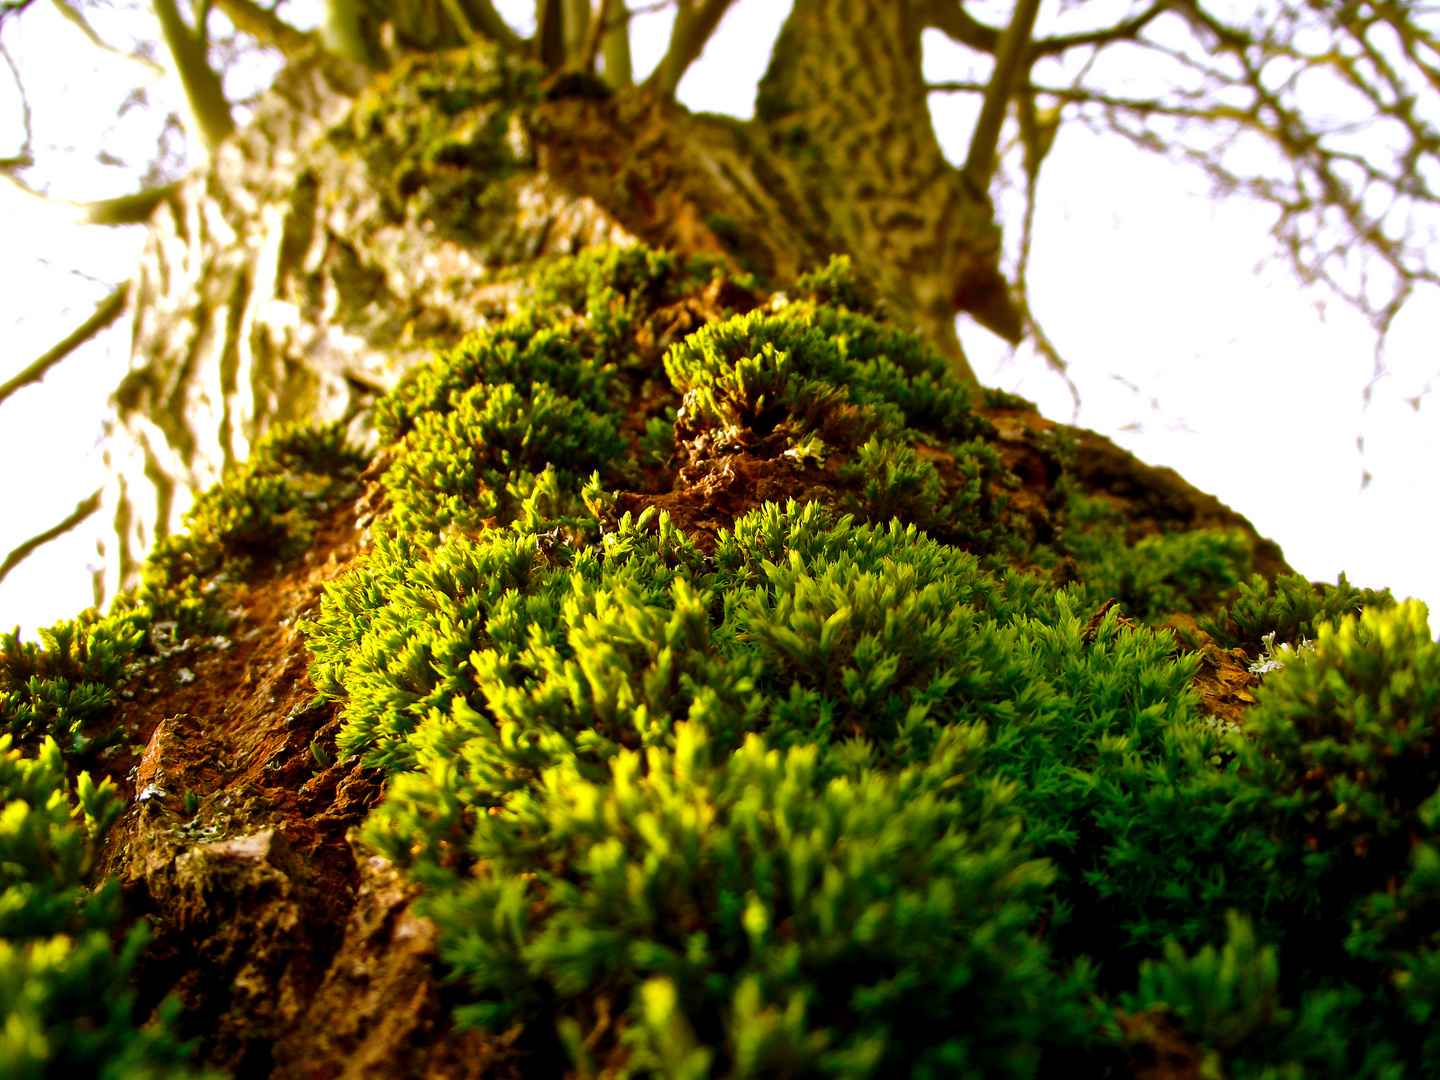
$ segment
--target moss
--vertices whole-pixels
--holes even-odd
[[[284,425],[261,437],[248,460],[223,482],[202,495],[184,518],[185,531],[163,539],[149,556],[136,595],[119,599],[115,610],[142,607],[153,621],[176,620],[183,634],[222,628],[241,579],[259,565],[292,558],[303,552],[314,536],[318,517],[359,492],[355,480],[364,464],[363,456],[346,447],[344,427],[338,423],[324,426]]]
[[[94,867],[99,844],[123,808],[112,781],[94,784],[89,773],[73,769],[130,734],[109,717],[135,662],[173,647],[177,639],[221,624],[241,585],[240,576],[270,561],[297,557],[314,536],[316,515],[356,492],[354,479],[364,461],[345,446],[342,428],[281,428],[259,442],[250,461],[227,481],[202,496],[187,517],[188,533],[163,542],[148,561],[139,592],[118,598],[108,616],[91,610],[40,632],[40,643],[21,641],[17,630],[0,641],[0,826],[0,1012],[6,1036],[0,1042],[0,1075],[18,1077],[183,1078],[217,1076],[190,1066],[193,1046],[176,1038],[178,1000],[165,1001],[147,1023],[131,980],[148,935],[143,921],[121,930],[117,881],[97,882]]]
[[[704,283],[663,258],[635,250],[549,264],[534,291],[539,305],[413,375],[384,409],[399,455],[390,475],[393,532],[329,596],[309,635],[317,686],[344,705],[340,751],[392,769],[389,794],[364,836],[427,888],[421,904],[439,923],[464,1022],[552,1029],[582,1074],[939,1075],[957,1071],[1025,1076],[1137,1047],[1145,1024],[1172,1024],[1222,1068],[1375,1071],[1418,1052],[1416,1029],[1435,1009],[1428,884],[1440,875],[1430,846],[1388,853],[1376,866],[1414,865],[1399,893],[1364,892],[1343,910],[1404,956],[1390,966],[1396,991],[1370,992],[1343,963],[1338,920],[1326,955],[1288,920],[1315,903],[1315,881],[1274,874],[1286,856],[1272,806],[1314,763],[1262,748],[1271,736],[1219,735],[1197,712],[1199,657],[1142,623],[1180,610],[1237,635],[1294,630],[1355,597],[1325,592],[1306,607],[1292,583],[1240,586],[1250,554],[1239,534],[1198,531],[1129,540],[1124,521],[1078,491],[1056,447],[1054,548],[1046,552],[1009,505],[1021,488],[980,409],[1024,406],[954,384],[930,349],[884,323],[839,262],[802,281],[791,299],[698,327],[659,355],[654,327]],[[665,512],[624,513],[616,486],[677,459],[693,483],[737,460],[781,461],[830,487],[831,502],[758,503],[702,547]],[[640,386],[662,374],[678,402],[672,439],[658,413],[630,421]],[[1393,836],[1424,820],[1435,779],[1425,772]],[[1073,559],[1080,580],[1062,588],[1022,567]],[[1098,991],[1129,1011],[1118,1027],[1090,999]],[[443,488],[442,511],[412,510]]]
[[[120,911],[117,883],[96,884],[93,871],[97,846],[122,809],[112,782],[95,785],[87,772],[71,783],[58,744],[47,738],[30,758],[0,735],[0,1011],[6,1036],[0,1042],[0,1075],[18,1078],[66,1077],[95,1078],[149,1077],[180,1080],[216,1075],[189,1067],[190,1048],[174,1036],[175,1003],[165,1006],[155,1023],[139,1027],[130,977],[147,936],[143,924],[132,929],[117,948],[112,939]]]
[[[340,146],[364,155],[390,214],[400,221],[439,217],[450,223],[451,235],[471,235],[487,195],[513,173],[529,165],[530,150],[524,134],[524,114],[539,98],[538,76],[534,66],[517,62],[502,50],[480,46],[474,49],[413,55],[375,80],[362,94],[351,113],[349,129],[337,128],[330,137]]]
[[[460,1025],[522,1028],[581,1075],[911,1076],[1105,1074],[1179,1044],[1197,1067],[1234,1076],[1428,1076],[1440,984],[1436,654],[1417,607],[1393,607],[1388,594],[1251,578],[1242,536],[1204,530],[1138,537],[1109,505],[1080,490],[1062,438],[1020,473],[985,413],[1028,404],[958,385],[932,350],[893,325],[838,260],[769,302],[716,268],[635,247],[547,261],[517,284],[518,311],[411,373],[377,409],[387,507],[371,526],[373,545],[327,593],[307,631],[315,687],[342,706],[337,756],[388,770],[388,790],[362,837],[424,888],[418,904],[436,920]],[[190,535],[161,547],[139,598],[51,633],[43,650],[6,641],[0,693],[14,730],[65,735],[105,710],[105,692],[161,613],[199,626],[222,616],[244,576],[307,545],[316,515],[351,495],[359,464],[334,430],[279,435],[192,513]],[[1225,647],[1317,639],[1264,681],[1242,731],[1221,734],[1200,711],[1201,658],[1157,625],[1174,612],[1198,618]]]

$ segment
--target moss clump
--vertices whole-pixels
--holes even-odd
[[[924,765],[895,772],[875,768],[858,744],[838,771],[812,743],[780,753],[752,734],[739,750],[712,761],[704,725],[681,723],[673,728],[674,750],[621,751],[597,780],[586,780],[572,764],[544,771],[535,788],[478,821],[469,849],[487,868],[455,888],[437,891],[428,909],[445,926],[464,929],[450,938],[446,954],[480,1002],[459,1012],[461,1018],[502,1026],[516,1016],[552,1010],[581,1069],[597,1065],[581,1036],[593,1028],[597,995],[640,988],[615,1053],[631,1072],[662,1070],[675,1056],[761,1075],[829,1073],[945,1075],[958,1066],[989,1074],[1025,1074],[1046,1048],[1090,1042],[1083,973],[1070,984],[1055,978],[1031,929],[1052,870],[1016,849],[1021,825],[1007,807],[1014,791],[991,785],[971,806],[948,795],[984,737],[959,727]]]
[[[261,440],[252,459],[231,478],[202,496],[187,517],[188,533],[163,542],[147,564],[139,592],[118,598],[110,615],[92,611],[40,631],[40,643],[22,642],[17,631],[0,637],[0,839],[0,1076],[9,1078],[218,1078],[218,1074],[190,1067],[192,1047],[174,1035],[179,1002],[164,1002],[149,1022],[137,1014],[137,995],[130,982],[148,936],[143,922],[122,931],[117,883],[95,881],[95,858],[100,842],[123,808],[113,782],[93,783],[87,771],[72,779],[66,773],[129,734],[110,719],[111,708],[135,661],[164,650],[166,642],[224,624],[244,573],[267,561],[297,556],[314,535],[316,514],[356,491],[353,481],[364,461],[345,446],[341,428],[282,429]]]
[[[1238,640],[1308,628],[1356,600],[1371,603],[1376,628],[1317,631],[1389,641],[1382,668],[1406,687],[1425,685],[1420,638],[1379,614],[1385,595],[1242,583],[1250,553],[1240,534],[1213,531],[1130,538],[1123,522],[1075,489],[1061,441],[1048,451],[1045,533],[1015,507],[1037,499],[1008,468],[983,409],[1027,407],[955,384],[929,349],[885,323],[836,262],[781,302],[697,327],[662,353],[657,331],[714,281],[634,249],[549,264],[533,294],[546,302],[417,371],[382,410],[396,443],[390,527],[308,627],[316,684],[345,708],[340,751],[392,769],[389,794],[363,835],[427,888],[419,904],[438,921],[463,1023],[523,1026],[582,1075],[892,1076],[1101,1074],[1171,1038],[1226,1075],[1386,1075],[1435,1058],[1423,1035],[1437,1002],[1432,894],[1440,869],[1428,832],[1440,777],[1426,752],[1440,711],[1419,692],[1357,702],[1350,786],[1299,811],[1295,793],[1314,789],[1316,750],[1283,750],[1305,726],[1278,688],[1287,678],[1344,687],[1360,661],[1339,644],[1267,679],[1256,733],[1219,734],[1197,710],[1199,657],[1144,623],[1181,611]],[[699,484],[768,461],[817,493],[808,502],[758,501],[702,543],[665,511],[625,512],[637,479]],[[1309,851],[1341,852],[1360,838],[1394,890],[1356,874],[1348,894]],[[492,434],[454,419],[472,405],[533,410]],[[1061,588],[1033,569],[1068,562],[1079,579]],[[1373,794],[1384,761],[1406,794]],[[1343,830],[1364,787],[1368,819]],[[463,479],[431,481],[450,457]]]
[[[1157,622],[1170,612],[1196,612],[1209,615],[1221,601],[1233,594],[1250,569],[1251,551],[1242,533],[1215,529],[1151,535],[1127,544],[1125,523],[1117,510],[1100,499],[1074,494],[1071,501],[1064,547],[1082,566],[1088,596],[1096,604],[1115,597],[1131,617]],[[1269,621],[1262,615],[1255,624]]]
[[[119,914],[118,889],[113,881],[96,887],[93,875],[94,856],[101,838],[122,810],[113,783],[94,784],[87,772],[71,783],[58,744],[47,738],[33,757],[24,757],[8,735],[0,736],[0,1018],[5,1035],[0,1041],[0,1075],[17,1078],[71,1077],[110,1080],[133,1077],[179,1080],[217,1075],[189,1067],[190,1047],[173,1036],[174,1005],[164,1008],[156,1022],[138,1028],[130,976],[147,937],[143,925],[131,929],[118,949],[112,940]]]
[[[1304,640],[1316,637],[1323,623],[1336,623],[1344,617],[1360,614],[1367,610],[1386,610],[1396,602],[1388,590],[1356,589],[1342,574],[1337,585],[1309,582],[1299,575],[1279,575],[1273,582],[1257,575],[1239,584],[1238,594],[1232,603],[1202,617],[1200,625],[1225,645],[1243,647],[1251,656],[1259,656],[1263,649],[1265,636],[1272,633],[1279,642],[1298,644]]]
[[[202,495],[184,517],[185,531],[162,539],[148,558],[137,594],[117,600],[116,611],[137,607],[148,611],[150,620],[176,620],[184,631],[222,628],[240,580],[259,565],[297,556],[312,542],[319,515],[358,493],[356,478],[364,465],[364,457],[346,446],[344,426],[339,423],[317,427],[284,424],[261,438],[249,459],[224,481]]]
[[[531,153],[523,126],[523,114],[539,97],[538,77],[534,66],[518,62],[499,49],[481,48],[415,55],[383,75],[368,88],[352,110],[349,129],[337,128],[331,140],[364,156],[384,198],[387,211],[399,221],[439,217],[449,222],[452,235],[470,235],[464,224],[481,216],[486,198],[508,175],[528,166]]]

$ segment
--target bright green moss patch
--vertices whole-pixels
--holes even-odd
[[[94,784],[86,772],[71,784],[57,743],[47,738],[34,757],[24,757],[7,735],[0,736],[0,1024],[0,1075],[26,1080],[55,1077],[113,1080],[141,1077],[172,1080],[213,1075],[189,1068],[190,1047],[177,1041],[172,1032],[173,1007],[167,1007],[156,1022],[137,1028],[130,976],[147,936],[142,925],[132,930],[118,949],[112,941],[119,912],[118,889],[113,881],[97,886],[92,871],[99,841],[122,810],[113,783]]]
[[[343,500],[359,494],[355,480],[364,464],[363,458],[345,445],[345,430],[339,423],[317,428],[291,424],[278,428],[259,439],[250,459],[222,482],[200,496],[184,517],[185,531],[162,540],[151,554],[142,573],[142,585],[133,598],[117,600],[116,610],[136,604],[148,609],[151,618],[177,620],[185,630],[223,627],[234,588],[255,567],[301,554],[313,539],[318,517]]]
[[[306,626],[316,688],[343,707],[337,754],[389,770],[389,790],[362,837],[424,887],[417,905],[437,922],[456,1021],[521,1033],[535,1068],[585,1077],[894,1077],[1123,1075],[1179,1039],[1206,1076],[1432,1077],[1440,1054],[1440,658],[1418,605],[1395,606],[1387,593],[1252,578],[1241,534],[1202,530],[1140,538],[1070,476],[1064,435],[1030,448],[1030,476],[1017,476],[984,411],[1026,404],[956,384],[933,351],[891,324],[838,260],[768,303],[715,268],[635,247],[549,261],[518,286],[519,310],[409,374],[377,410],[387,508],[372,525],[372,542]],[[163,617],[190,629],[218,624],[254,571],[303,551],[322,516],[353,496],[361,463],[335,428],[277,433],[156,552],[139,598],[49,632],[42,647],[0,642],[0,716],[15,734],[84,751],[117,681]],[[120,986],[132,957],[107,945],[110,893],[89,891],[87,854],[109,811],[104,790],[67,782],[53,744],[14,768],[1,834],[1,984],[34,987],[6,1007],[28,1031],[111,1032],[114,1060],[178,1061],[164,1035],[125,1028],[121,991],[70,1013],[74,975]],[[1199,710],[1200,657],[1154,626],[1173,612],[1196,617],[1226,647],[1315,639],[1266,673],[1242,732],[1222,735]]]
[[[752,735],[738,751],[712,763],[704,727],[682,723],[674,730],[674,750],[622,751],[596,783],[565,766],[544,772],[537,788],[479,820],[470,849],[487,869],[455,889],[438,891],[427,907],[443,925],[466,929],[447,938],[446,956],[481,1000],[458,1015],[492,1025],[552,1008],[580,1066],[593,1065],[579,1036],[591,1025],[596,991],[641,986],[622,1035],[632,1073],[660,1066],[678,1042],[688,1056],[756,1075],[817,1074],[945,1076],[960,1068],[988,1075],[1027,1075],[1045,1049],[1089,1042],[1084,976],[1057,981],[1031,928],[1051,870],[1017,851],[1019,824],[1006,810],[1011,791],[991,786],[973,811],[948,795],[978,742],[961,730],[923,766],[893,773],[868,767],[861,753],[851,754],[847,775],[833,776],[814,745],[779,753]],[[644,1005],[667,986],[676,1004],[665,1016]]]
[[[542,301],[411,375],[380,412],[395,458],[385,479],[395,508],[370,554],[334,586],[309,634],[316,685],[344,705],[340,751],[393,770],[387,798],[364,837],[427,887],[419,905],[438,922],[462,1021],[502,1028],[517,1021],[585,1076],[805,1076],[1098,1075],[1170,1031],[1226,1076],[1397,1075],[1386,1063],[1435,1061],[1424,1031],[1436,1014],[1439,758],[1430,753],[1440,716],[1416,610],[1380,614],[1386,595],[1244,581],[1250,552],[1240,534],[1209,531],[1126,539],[1125,523],[1072,489],[1061,439],[1050,463],[1058,476],[1044,535],[1012,505],[1021,491],[978,408],[1025,406],[955,384],[931,350],[889,325],[838,262],[800,282],[791,299],[698,327],[663,349],[665,330],[711,277],[636,248],[549,263],[531,294]],[[1320,648],[1267,677],[1253,734],[1221,735],[1197,712],[1199,657],[1143,624],[1174,612],[1205,616],[1229,645],[1264,633],[1322,635]],[[707,483],[749,463],[811,483],[819,502],[758,501],[702,545],[669,513],[621,511],[636,483]],[[1069,586],[1007,566],[1056,566],[1065,558],[1079,570]],[[1321,630],[1317,624],[1360,605],[1367,621]]]
[[[73,620],[40,630],[41,644],[19,641],[18,630],[0,637],[0,722],[7,733],[23,740],[48,735],[61,740],[70,750],[83,751],[94,748],[92,740],[82,734],[81,727],[102,716],[113,700],[113,690],[130,658],[141,645],[150,627],[147,615],[124,611],[104,618],[91,611]]]
[[[94,864],[99,842],[123,809],[113,783],[94,784],[86,771],[68,779],[66,765],[89,759],[128,733],[108,720],[131,664],[181,637],[222,625],[243,575],[272,561],[296,557],[314,537],[316,516],[357,491],[354,481],[364,461],[345,446],[341,428],[282,428],[260,441],[251,460],[227,482],[202,495],[187,517],[188,532],[163,543],[146,566],[139,592],[119,598],[108,616],[91,611],[40,632],[40,643],[22,642],[16,632],[0,637],[0,890],[0,1070],[5,1078],[184,1078],[216,1075],[190,1068],[191,1048],[173,1035],[177,1003],[164,1004],[152,1022],[140,1024],[131,979],[147,937],[143,922],[120,934],[117,883],[95,881]]]
[[[1254,657],[1260,654],[1265,634],[1275,634],[1277,642],[1295,645],[1318,634],[1320,625],[1372,609],[1385,610],[1396,603],[1388,589],[1376,590],[1355,588],[1342,575],[1337,585],[1314,584],[1297,575],[1281,575],[1272,583],[1256,575],[1239,585],[1238,595],[1231,605],[1201,619],[1201,626],[1228,646],[1241,645]]]

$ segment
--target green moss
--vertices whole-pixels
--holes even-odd
[[[143,924],[131,930],[118,949],[112,941],[119,913],[118,887],[114,881],[95,886],[93,870],[98,843],[122,810],[113,783],[94,784],[85,772],[72,785],[57,743],[47,738],[33,757],[24,757],[6,734],[0,737],[0,1017],[5,1035],[0,1041],[0,1076],[19,1078],[73,1077],[112,1080],[134,1077],[174,1080],[215,1076],[188,1066],[191,1048],[174,1037],[175,1002],[168,1003],[155,1023],[138,1026],[130,977],[146,936]]]
[[[341,146],[365,156],[371,175],[377,178],[387,210],[394,218],[413,220],[437,216],[449,222],[448,230],[465,235],[466,219],[478,224],[486,197],[512,173],[529,165],[530,152],[523,125],[524,114],[539,98],[537,68],[514,59],[501,50],[482,46],[471,49],[412,56],[374,81],[360,97],[351,113],[349,131],[339,127],[330,137]]]
[[[1247,572],[1248,550],[1238,535],[1206,531],[1126,540],[1124,524],[1097,503],[1073,496],[1048,554],[1008,514],[1012,478],[975,407],[1024,407],[956,384],[932,351],[881,321],[840,263],[802,282],[792,300],[699,328],[658,357],[651,318],[703,282],[665,258],[634,250],[548,264],[533,293],[544,302],[414,374],[383,409],[398,455],[389,475],[393,529],[347,579],[333,585],[310,635],[316,684],[345,707],[340,751],[392,769],[390,791],[364,836],[428,888],[422,903],[442,926],[441,950],[468,999],[456,1014],[467,1022],[552,1028],[582,1073],[617,1066],[628,1075],[865,1075],[1034,1074],[1075,1053],[1099,1065],[1122,1039],[1086,998],[1096,987],[1139,1013],[1162,1008],[1239,1076],[1275,1068],[1366,1068],[1413,1043],[1415,1018],[1431,1016],[1437,979],[1428,944],[1392,967],[1409,996],[1382,1000],[1355,988],[1354,972],[1305,954],[1287,921],[1315,900],[1303,875],[1275,876],[1285,852],[1262,793],[1305,770],[1204,724],[1191,685],[1200,659],[1112,608],[1096,624],[1087,614],[1113,595],[1139,620],[1212,610]],[[815,503],[756,506],[702,552],[664,512],[622,513],[610,488],[679,454],[699,469],[715,454],[747,454],[824,471],[848,517]],[[1355,901],[1384,932],[1427,905],[1435,858],[1420,846],[1405,891],[1384,911],[1370,892]],[[1250,586],[1216,624],[1286,629],[1285,611]],[[657,413],[637,429],[627,411],[663,374],[678,408],[672,438]],[[1003,561],[1050,564],[1066,554],[1083,579],[1063,589]],[[1299,998],[1277,971],[1308,981],[1332,977],[1337,988]],[[623,1017],[606,1040],[587,1037],[603,1013]],[[1310,1047],[1307,1034],[1341,1016],[1347,1025]]]
[[[1005,809],[1012,792],[992,786],[976,812],[946,795],[984,736],[958,729],[925,765],[893,773],[868,767],[852,755],[850,775],[830,776],[815,745],[775,753],[757,736],[714,763],[703,725],[679,724],[672,749],[621,752],[595,781],[564,765],[545,772],[536,788],[479,821],[470,849],[487,869],[455,889],[435,891],[425,907],[443,926],[467,928],[447,938],[446,957],[479,1000],[457,1017],[502,1026],[515,1016],[552,1010],[585,1068],[579,1032],[589,1027],[596,991],[638,986],[625,1020],[631,1072],[648,1072],[685,1043],[687,1056],[753,1075],[861,1074],[950,1075],[957,1066],[990,1075],[1027,1075],[1045,1051],[1089,1042],[1084,975],[1058,981],[1030,927],[1051,871],[1018,850],[1019,824]],[[663,992],[676,1004],[658,1016],[653,999]]]
[[[192,1047],[174,1036],[178,1002],[168,1000],[150,1020],[138,1015],[131,977],[147,938],[143,922],[120,932],[117,882],[95,881],[94,857],[105,832],[123,809],[112,782],[95,785],[85,771],[72,781],[66,770],[127,735],[108,715],[132,663],[174,645],[175,639],[221,625],[241,575],[265,563],[297,556],[313,538],[316,515],[357,490],[353,480],[364,461],[345,446],[341,428],[284,428],[259,441],[251,460],[224,484],[202,495],[187,517],[188,532],[162,543],[146,565],[140,591],[119,598],[107,616],[92,610],[40,632],[40,643],[22,642],[17,630],[0,641],[0,795],[0,1076],[172,1080],[219,1075],[190,1067]]]
[[[323,426],[283,425],[259,439],[250,458],[222,483],[202,494],[184,518],[185,531],[163,539],[149,556],[136,595],[118,600],[116,610],[140,605],[152,620],[176,620],[184,633],[222,629],[238,582],[255,567],[296,557],[309,546],[317,526],[317,518],[343,500],[359,494],[356,480],[364,458],[345,446],[345,430],[339,423]]]
[[[1316,637],[1323,622],[1335,623],[1344,616],[1358,614],[1368,609],[1386,610],[1396,602],[1388,590],[1356,589],[1342,574],[1337,585],[1312,583],[1297,575],[1283,574],[1271,582],[1257,574],[1240,584],[1237,597],[1230,606],[1204,616],[1200,622],[1202,627],[1227,646],[1240,646],[1253,656],[1260,656],[1266,634],[1274,634],[1278,642],[1295,644]]]
[[[891,325],[840,261],[802,280],[792,295],[696,328],[695,313],[754,284],[717,281],[717,268],[634,247],[547,261],[518,284],[519,311],[411,373],[378,409],[388,508],[372,525],[373,547],[327,594],[308,635],[315,686],[343,707],[337,753],[389,770],[389,790],[362,837],[423,886],[461,1024],[512,1025],[580,1076],[1101,1076],[1165,1030],[1188,1038],[1212,1073],[1236,1076],[1432,1076],[1440,995],[1440,753],[1439,661],[1419,608],[1393,608],[1388,594],[1252,578],[1240,535],[1206,530],[1132,538],[1123,519],[1076,488],[1062,439],[1044,451],[1051,489],[1012,475],[982,410],[1029,404],[959,385],[931,349]],[[5,642],[5,719],[24,732],[75,732],[74,716],[101,716],[107,690],[160,611],[201,626],[248,571],[303,548],[316,513],[348,495],[358,466],[335,431],[276,439],[191,514],[191,535],[157,552],[142,595],[110,617],[55,630],[44,649]],[[1225,646],[1318,639],[1265,680],[1243,732],[1221,735],[1198,710],[1200,657],[1150,625],[1175,611],[1197,616]],[[689,535],[685,487],[760,464],[810,499],[750,502]],[[1080,579],[1062,587],[1033,569],[1064,561]],[[1046,533],[1019,510],[1043,501]]]

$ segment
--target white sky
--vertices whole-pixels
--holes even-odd
[[[1371,373],[1373,343],[1365,320],[1335,301],[1320,315],[1322,295],[1302,292],[1272,257],[1266,213],[1242,201],[1212,205],[1198,176],[1070,124],[1062,128],[1042,176],[1031,277],[1031,305],[1070,364],[1083,401],[1073,421],[1108,435],[1147,461],[1174,467],[1196,486],[1216,494],[1281,544],[1290,563],[1312,579],[1333,581],[1342,569],[1357,585],[1391,586],[1399,597],[1440,598],[1440,561],[1432,554],[1440,451],[1431,398],[1414,411],[1404,401],[1440,369],[1440,300],[1418,295],[1395,325],[1386,358],[1393,375],[1379,386],[1367,411],[1361,393]],[[0,407],[0,554],[64,516],[102,477],[98,444],[107,396],[127,367],[124,324]],[[140,236],[69,226],[0,190],[0,377],[7,378],[79,323],[133,266]],[[38,4],[25,18],[27,45],[55,58],[37,95],[36,133],[100,131],[112,128],[116,87],[132,80],[126,65],[105,61],[91,73],[94,55],[74,32]],[[789,5],[771,0],[740,0],[679,89],[689,107],[748,116],[770,47]],[[0,587],[0,627],[47,625],[90,604],[95,534],[83,528],[37,553]],[[1072,421],[1070,392],[1027,349],[1012,359],[1004,343],[962,319],[960,335],[982,381],[1032,397],[1053,418]],[[77,154],[54,178],[56,193],[77,198],[116,193],[115,174]],[[946,153],[962,158],[974,113],[961,98],[935,99],[932,108]],[[654,65],[664,45],[668,13],[637,19],[634,49],[639,72]],[[927,71],[954,78],[952,48],[936,35],[927,40]],[[532,0],[501,0],[506,15],[523,12]],[[0,154],[12,153],[13,137],[0,127]],[[14,112],[0,88],[0,119]],[[1375,477],[1362,491],[1363,470]]]

